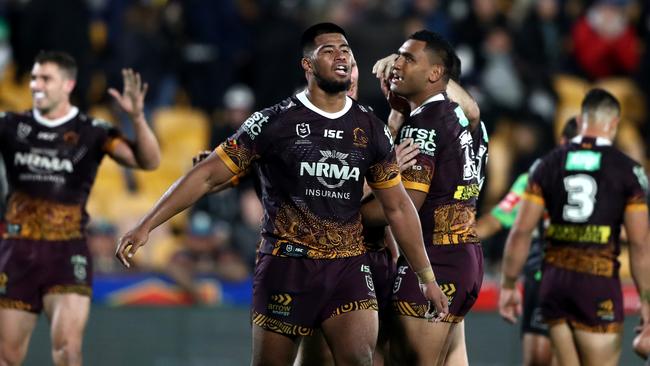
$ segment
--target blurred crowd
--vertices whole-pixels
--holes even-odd
[[[491,138],[487,182],[482,193],[481,212],[487,212],[507,190],[514,179],[551,146],[564,121],[576,114],[585,91],[596,84],[613,92],[623,104],[623,120],[617,145],[646,166],[650,133],[646,106],[650,97],[650,2],[641,0],[138,0],[0,0],[0,110],[30,109],[29,73],[35,54],[42,49],[66,50],[79,61],[79,77],[73,101],[92,115],[121,126],[126,134],[133,133],[106,94],[107,87],[121,87],[121,67],[133,67],[149,84],[147,116],[161,142],[164,163],[153,173],[130,173],[104,161],[88,206],[93,219],[90,229],[96,272],[120,271],[113,255],[116,238],[149,208],[171,183],[191,166],[191,157],[200,151],[213,148],[236,129],[254,110],[277,103],[303,86],[304,80],[299,62],[298,36],[306,26],[318,21],[331,21],[345,27],[360,70],[359,101],[370,106],[384,119],[389,111],[371,70],[374,61],[398,49],[405,37],[423,27],[444,35],[455,46],[462,61],[461,82],[478,101]],[[166,271],[193,293],[187,278],[194,273],[210,272],[227,280],[245,279],[252,270],[262,211],[251,184],[244,180],[236,189],[204,198],[193,209],[153,232],[149,247],[138,257],[140,269]],[[498,266],[504,235],[484,244],[488,262]]]

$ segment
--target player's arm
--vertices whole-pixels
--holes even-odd
[[[240,182],[240,179],[247,175],[248,171],[238,173],[226,182],[215,186],[206,194],[215,194],[224,190],[238,186]],[[209,150],[205,150],[192,157],[193,166],[195,166],[210,156],[213,152]]]
[[[211,154],[208,158],[194,167],[186,174],[173,184],[148,213],[143,217],[135,228],[128,232],[119,240],[115,256],[128,268],[130,264],[130,260],[137,250],[147,242],[149,232],[158,226],[196,202],[200,198],[215,187],[226,183],[235,175],[217,154]]]
[[[124,88],[121,94],[115,89],[111,88],[108,91],[109,93],[129,116],[133,124],[135,135],[135,141],[128,141],[121,138],[114,138],[109,154],[115,161],[122,165],[133,168],[138,168],[148,170],[156,169],[159,165],[161,156],[159,144],[153,132],[147,122],[144,113],[144,101],[148,87],[147,83],[143,84],[139,73],[135,72],[131,69],[122,69]]]
[[[627,209],[624,215],[624,225],[627,231],[628,239],[630,247],[630,266],[632,275],[641,299],[641,315],[644,326],[650,326],[650,232],[648,229],[649,223],[647,206],[643,205],[638,205],[642,209]]]
[[[520,295],[516,287],[516,283],[524,265],[530,249],[532,234],[543,214],[544,209],[544,205],[534,201],[525,199],[521,204],[517,217],[506,242],[502,264],[502,274],[501,289],[499,301],[499,311],[501,316],[506,320],[512,323],[516,323],[516,319],[521,313],[521,300]]]
[[[438,317],[442,318],[448,311],[448,302],[446,296],[442,293],[437,285],[433,271],[423,243],[422,231],[417,211],[403,185],[401,183],[389,188],[379,189],[374,189],[374,193],[380,203],[386,219],[397,242],[402,252],[405,256],[410,266],[416,274],[420,282],[424,287],[423,291],[427,299],[432,302],[438,312]]]
[[[479,126],[480,118],[480,110],[478,104],[470,94],[457,83],[453,80],[449,80],[447,86],[446,91],[449,98],[460,106],[463,112],[470,122],[470,130],[474,131],[477,126]]]
[[[478,236],[481,240],[485,240],[491,237],[501,230],[503,227],[498,219],[490,213],[486,213],[479,218],[476,223],[476,231]]]

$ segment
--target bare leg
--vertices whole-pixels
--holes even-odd
[[[251,366],[287,366],[292,364],[297,348],[297,338],[293,339],[287,336],[266,330],[254,324],[252,328],[253,335],[252,356]]]
[[[567,366],[580,365],[580,360],[576,343],[571,328],[565,323],[551,325],[550,330],[551,342],[556,353],[557,359],[560,366]]]
[[[391,363],[398,365],[434,365],[443,364],[448,350],[451,343],[450,334],[453,324],[449,323],[433,323],[423,319],[406,316],[398,316],[398,320],[395,328],[391,335],[391,344],[390,348],[391,356]]]
[[[550,340],[548,337],[534,333],[524,333],[522,342],[523,344],[523,362],[524,366],[549,366],[553,364],[553,354]]]
[[[580,330],[574,330],[574,336],[580,357],[581,365],[590,366],[613,366],[617,365],[621,355],[622,333],[597,333]]]
[[[44,310],[50,321],[51,327],[51,335],[52,353],[53,361],[56,366],[80,366],[82,363],[82,347],[83,335],[88,318],[90,309],[90,297],[73,293],[66,293],[64,294],[48,294],[43,298]]]
[[[378,320],[377,311],[371,310],[357,310],[330,318],[322,323],[322,329],[334,357],[336,366],[372,366],[372,359],[378,336]]]
[[[36,314],[20,310],[2,308],[0,311],[0,366],[9,366],[20,365],[26,356],[30,338],[37,321],[37,316]]]
[[[334,366],[334,358],[324,337],[321,331],[317,329],[312,336],[304,337],[301,342],[298,351],[298,355],[294,363],[294,366]]]
[[[449,350],[444,364],[450,366],[468,366],[469,364],[467,352],[466,348],[465,335],[465,331],[464,320],[454,326],[451,332],[451,342]]]

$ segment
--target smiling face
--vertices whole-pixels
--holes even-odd
[[[422,94],[428,94],[432,89],[431,87],[443,77],[444,67],[437,61],[432,62],[431,58],[437,58],[431,52],[426,49],[426,42],[412,39],[408,39],[400,48],[398,52],[399,56],[395,61],[391,72],[390,83],[390,87],[391,91],[408,99],[415,97]]]
[[[70,79],[67,75],[56,63],[49,62],[43,63],[35,63],[32,70],[31,75],[30,89],[32,93],[33,103],[34,107],[43,115],[47,115],[52,112],[55,111],[63,105],[69,103],[69,98],[75,84],[74,80]]]
[[[348,90],[351,84],[352,64],[352,56],[350,48],[344,36],[338,33],[327,33],[316,36],[314,40],[315,47],[311,54],[302,59],[302,64],[308,78],[313,77],[320,88],[328,94],[334,94]]]

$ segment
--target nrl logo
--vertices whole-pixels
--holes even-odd
[[[30,133],[32,129],[32,127],[27,124],[21,122],[18,124],[17,131],[17,135],[19,139],[25,139]]]
[[[310,135],[310,125],[307,123],[301,123],[296,125],[296,133],[299,137],[304,138],[305,138]]]

